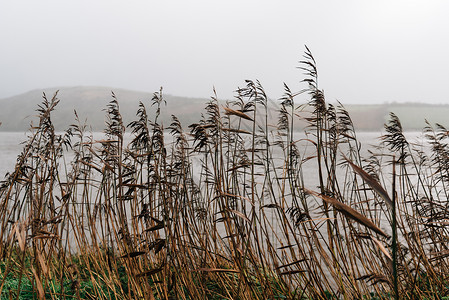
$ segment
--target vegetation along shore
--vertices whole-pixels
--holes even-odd
[[[449,161],[448,130],[440,124],[425,126],[423,144],[410,143],[404,136],[400,119],[394,114],[390,115],[378,145],[363,156],[350,115],[342,104],[328,104],[319,86],[315,60],[307,48],[300,67],[305,73],[306,89],[297,93],[286,86],[274,118],[269,111],[269,102],[261,83],[247,80],[243,88],[238,88],[234,101],[220,102],[215,95],[205,106],[199,119],[185,126],[174,114],[165,128],[161,120],[166,100],[161,90],[155,93],[150,103],[140,103],[133,121],[124,123],[119,100],[114,93],[106,109],[105,137],[97,140],[75,112],[73,124],[66,128],[55,128],[52,117],[58,108],[58,95],[44,98],[37,111],[39,120],[32,127],[15,166],[0,183],[0,299],[363,299],[449,299],[449,202]],[[308,94],[308,103],[296,103],[297,96]],[[305,177],[316,177],[316,185],[305,185]],[[132,135],[130,143],[124,142],[125,132]],[[303,170],[310,164],[314,165],[313,172]],[[297,133],[298,124],[303,124],[303,133]]]

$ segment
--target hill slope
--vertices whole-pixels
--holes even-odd
[[[135,115],[138,108],[139,101],[143,102],[151,114],[155,110],[151,106],[152,93],[134,91],[104,87],[61,87],[59,88],[50,88],[43,90],[36,90],[8,98],[0,99],[0,131],[24,131],[28,129],[32,121],[37,123],[36,110],[42,101],[43,91],[49,99],[59,89],[58,97],[60,101],[53,115],[53,121],[57,130],[64,130],[71,124],[75,122],[74,110],[76,110],[81,121],[87,120],[87,124],[91,126],[93,131],[100,131],[104,130],[105,109],[112,98],[111,93],[112,89],[118,100],[125,125],[135,119]],[[372,131],[380,131],[387,120],[390,111],[394,112],[400,119],[405,130],[421,130],[425,125],[425,118],[431,123],[439,123],[449,127],[449,105],[436,105],[409,103],[401,104],[394,103],[390,104],[364,105],[344,105],[348,110],[357,130]],[[184,127],[199,120],[208,99],[179,97],[170,95],[164,95],[167,105],[162,108],[161,119],[166,128],[171,122],[171,115],[177,115]],[[275,125],[278,120],[274,119],[269,122]],[[276,110],[276,100],[272,106]],[[277,114],[273,113],[273,118],[277,118]]]
[[[388,103],[390,104],[368,105],[347,105],[346,107],[355,125],[357,130],[377,130],[383,128],[383,124],[390,118],[388,113],[393,112],[398,116],[401,122],[403,129],[409,131],[422,130],[426,125],[426,119],[431,124],[439,123],[449,128],[449,105],[437,104],[407,103]]]
[[[75,121],[74,109],[76,110],[79,117],[82,122],[87,119],[87,124],[91,126],[94,131],[104,130],[105,112],[107,105],[112,99],[112,91],[113,91],[119,103],[122,116],[126,125],[134,119],[140,101],[144,103],[148,110],[151,110],[151,105],[152,93],[141,92],[103,87],[63,87],[42,90],[35,90],[19,95],[3,99],[0,99],[0,122],[2,122],[1,131],[23,131],[28,129],[31,121],[37,122],[36,116],[36,110],[42,101],[43,92],[45,92],[48,99],[51,99],[55,92],[59,90],[57,97],[60,101],[53,114],[53,123],[58,130],[64,130]],[[161,115],[165,126],[169,125],[171,113],[175,115],[180,119],[183,124],[192,122],[198,119],[202,108],[208,99],[198,99],[163,95],[168,104],[162,111]]]

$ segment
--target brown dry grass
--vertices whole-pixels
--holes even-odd
[[[155,94],[151,104],[157,107],[156,115],[147,116],[145,104],[140,105],[136,119],[126,127],[122,120],[118,101],[114,98],[108,106],[105,138],[97,141],[78,120],[63,134],[56,134],[51,121],[51,113],[58,103],[57,96],[44,100],[38,111],[40,115],[39,126],[33,128],[13,171],[7,175],[0,188],[0,251],[3,261],[1,289],[4,295],[19,296],[20,290],[8,290],[4,282],[11,273],[21,282],[30,281],[36,297],[60,299],[69,295],[99,299],[299,299],[303,298],[326,299],[330,296],[343,299],[359,299],[366,296],[389,297],[396,281],[399,295],[409,299],[442,297],[448,294],[447,220],[449,220],[447,199],[448,169],[447,131],[441,126],[425,128],[430,151],[409,143],[403,136],[399,120],[393,116],[387,126],[381,147],[375,149],[372,156],[363,158],[350,117],[343,106],[327,105],[322,91],[318,88],[315,62],[308,49],[303,63],[311,101],[297,109],[294,99],[300,93],[292,93],[287,86],[280,101],[279,122],[274,128],[268,124],[267,98],[260,83],[248,81],[246,87],[238,90],[235,100],[221,110],[215,96],[205,109],[204,117],[185,131],[175,116],[171,125],[165,128],[158,121],[163,98],[162,91]],[[306,138],[301,139],[314,153],[305,153],[294,129],[298,118],[307,121]],[[316,177],[317,187],[305,187],[305,176]],[[391,173],[392,154],[399,159],[393,162],[397,170],[395,186]],[[305,164],[316,164],[315,174],[304,174]],[[396,218],[392,218],[391,196],[395,192]],[[388,239],[397,230],[397,247]],[[89,280],[91,287],[87,292],[80,284]],[[130,131],[132,140],[125,144],[126,130]]]

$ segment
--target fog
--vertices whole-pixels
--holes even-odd
[[[210,97],[215,86],[219,98],[231,98],[236,88],[243,85],[245,79],[259,79],[270,98],[282,97],[284,81],[293,90],[301,89],[302,72],[297,67],[307,44],[318,62],[320,87],[324,89],[328,100],[339,100],[345,103],[419,102],[436,103],[449,103],[449,55],[449,33],[448,2],[432,0],[324,1],[144,1],[97,1],[24,0],[20,1],[3,1],[0,5],[0,99],[35,89],[64,86],[103,86],[153,92],[163,86],[166,93],[191,97]]]

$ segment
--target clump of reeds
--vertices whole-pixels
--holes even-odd
[[[398,118],[392,114],[381,144],[364,157],[349,115],[341,104],[329,105],[318,85],[317,66],[308,48],[300,67],[305,71],[307,88],[296,94],[286,85],[285,94],[280,98],[277,125],[271,124],[272,106],[259,81],[247,81],[245,86],[237,90],[234,101],[223,103],[214,95],[206,107],[202,118],[186,130],[174,115],[171,124],[162,124],[159,116],[164,103],[162,90],[156,93],[150,103],[155,109],[148,109],[146,104],[140,102],[136,120],[127,125],[123,123],[118,100],[115,95],[107,107],[105,136],[95,137],[79,119],[62,134],[57,133],[51,122],[51,114],[59,101],[56,94],[39,105],[39,125],[30,129],[29,138],[17,160],[16,168],[6,176],[0,187],[0,255],[0,293],[2,298],[32,297],[58,299],[72,297],[83,299],[346,299],[402,297],[411,299],[443,297],[449,295],[447,242],[449,164],[448,131],[442,126],[424,128],[428,146],[412,144],[405,138]],[[297,95],[309,93],[311,101],[297,105]],[[302,133],[295,131],[299,122],[307,124]],[[305,183],[315,177],[315,186]],[[313,174],[304,167],[313,165]]]

